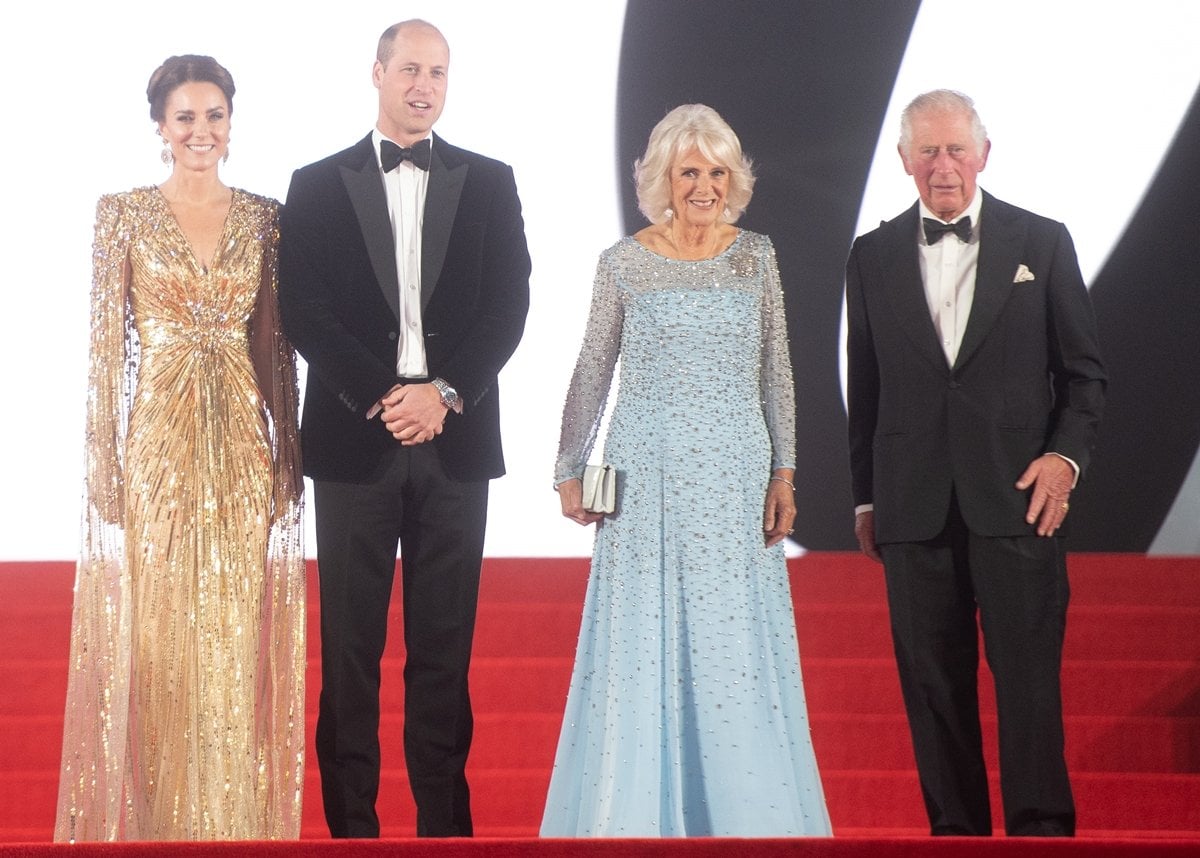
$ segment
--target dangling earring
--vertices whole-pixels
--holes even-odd
[[[666,208],[664,211],[664,218],[668,220],[672,218],[674,213],[671,208]]]
[[[731,209],[727,206],[724,210],[723,214],[724,218],[727,222],[731,220]]]
[[[168,166],[172,165],[174,158],[169,142],[164,137],[163,142],[163,148],[160,154],[160,157],[164,165]]]
[[[222,163],[227,163],[229,156],[229,147],[227,142],[226,150],[222,157]]]

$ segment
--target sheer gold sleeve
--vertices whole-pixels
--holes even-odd
[[[82,544],[77,569],[59,795],[55,832],[56,841],[115,839],[120,829],[129,697],[130,585],[125,559],[123,455],[136,366],[136,345],[128,313],[129,253],[130,236],[120,196],[105,196],[98,202],[93,250],[92,313],[85,447],[86,468]]]
[[[298,386],[295,352],[281,330],[278,308],[278,209],[273,207],[270,226],[263,242],[262,280],[250,329],[251,356],[269,419],[273,464],[272,520],[269,538],[261,638],[264,647],[259,676],[260,712],[266,722],[261,745],[265,768],[263,785],[272,837],[298,837],[300,828],[304,770],[305,570],[302,540],[302,496],[303,486],[298,429]]]

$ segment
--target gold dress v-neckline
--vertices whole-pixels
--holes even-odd
[[[234,210],[238,203],[239,193],[236,188],[231,188],[231,197],[229,206],[225,214],[211,258],[206,262],[201,259],[195,247],[183,228],[175,212],[161,187],[156,185],[155,191],[182,246],[186,248],[189,256],[195,267],[201,274],[208,275],[216,266],[222,250],[226,243],[226,238],[231,225]]]

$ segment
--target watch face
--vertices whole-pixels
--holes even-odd
[[[442,380],[438,379],[435,383],[440,395],[442,404],[449,408],[454,408],[459,401],[459,396],[455,390]]]

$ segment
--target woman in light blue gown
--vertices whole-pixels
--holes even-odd
[[[586,331],[564,410],[555,481],[565,517],[598,527],[576,658],[541,831],[543,836],[773,836],[830,834],[830,824],[811,743],[783,545],[794,518],[794,397],[781,286],[770,238],[733,226],[750,200],[754,179],[736,135],[714,110],[703,105],[683,105],[670,112],[653,130],[646,153],[634,168],[640,208],[652,225],[610,247],[600,256]],[[583,509],[581,478],[601,421],[618,358],[620,377],[603,456],[618,472],[618,510],[607,517]]]

